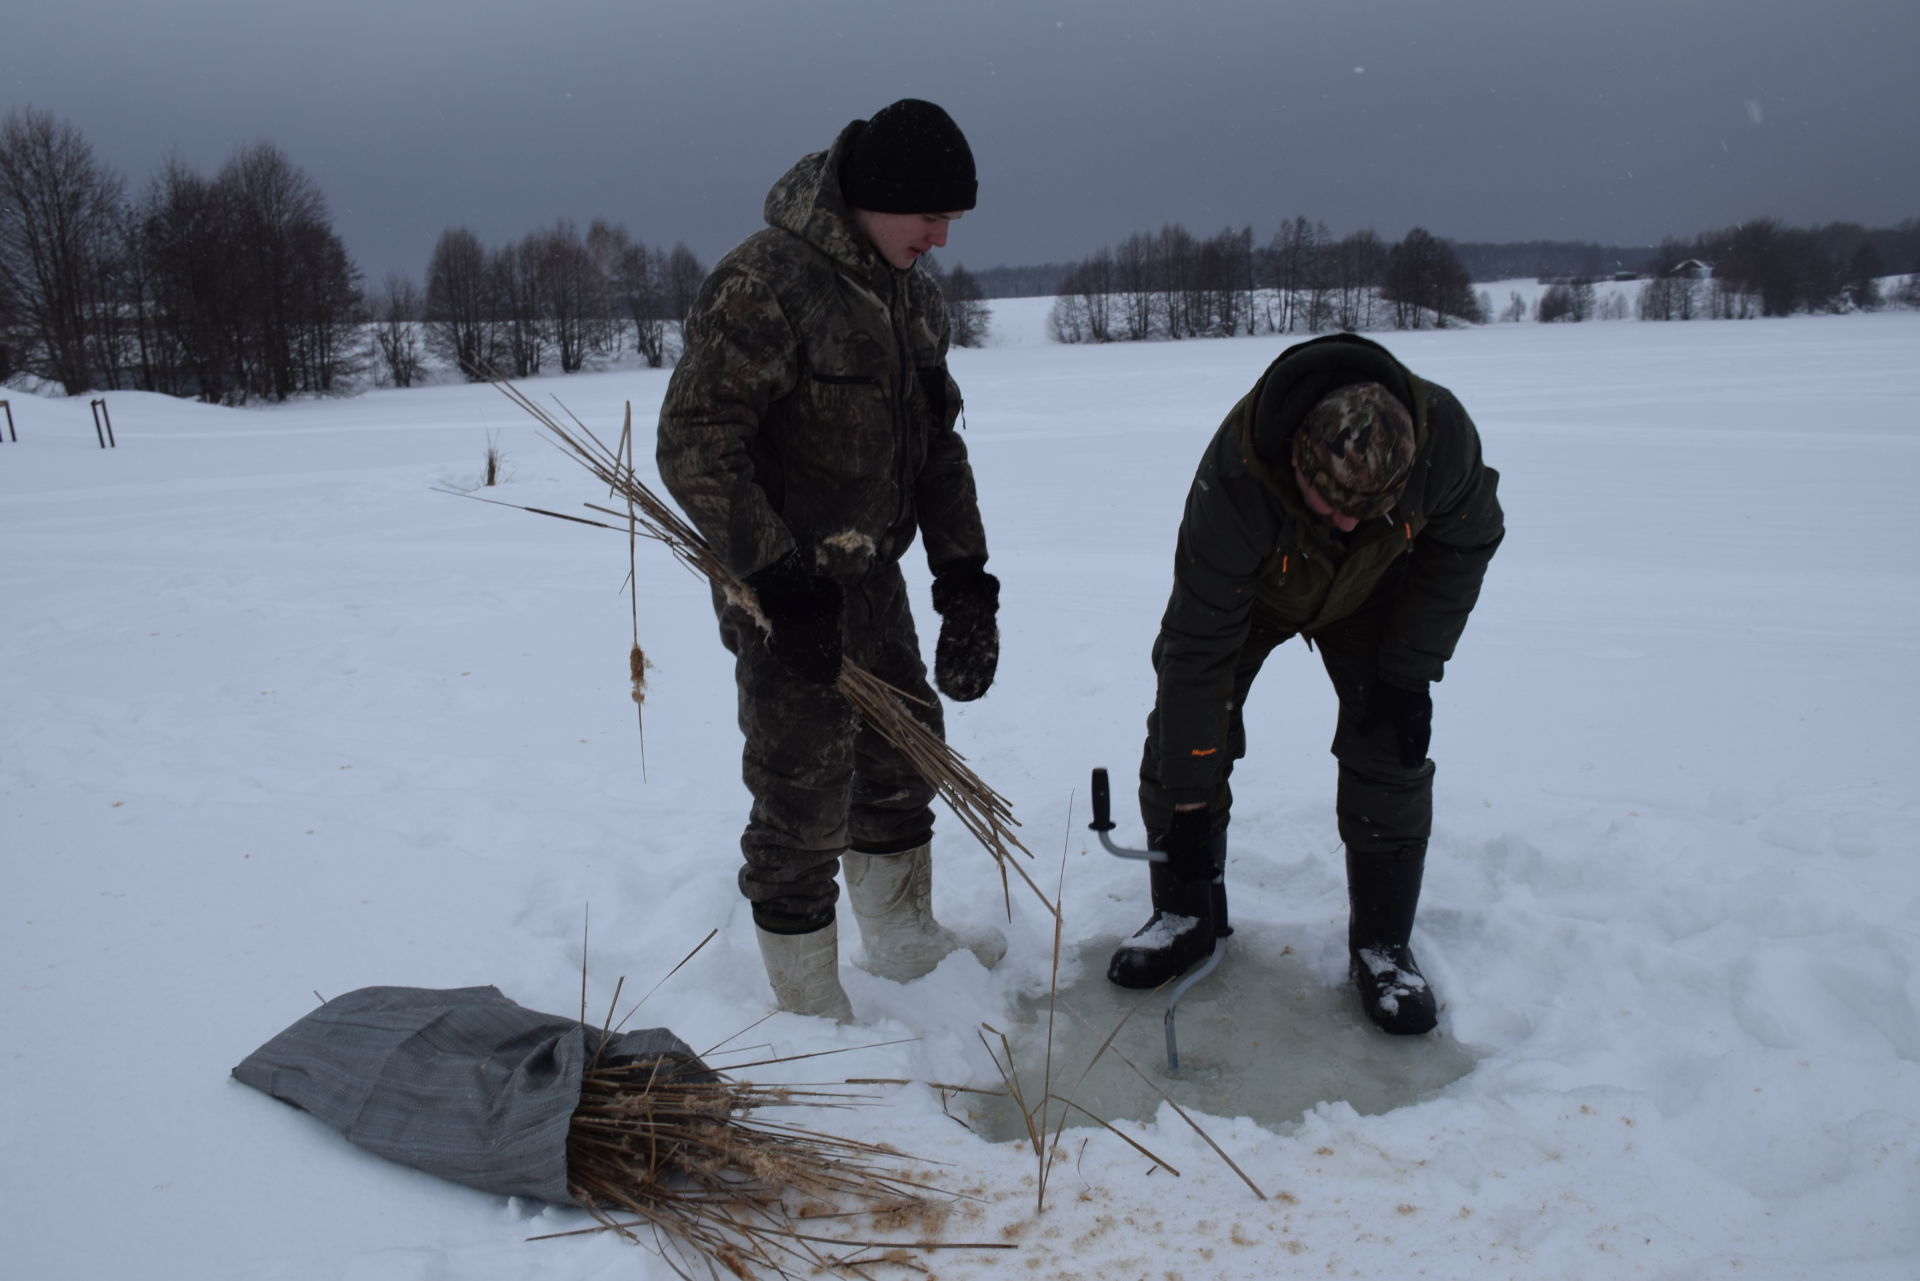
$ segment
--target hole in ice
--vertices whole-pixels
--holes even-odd
[[[1120,989],[1105,980],[1106,958],[1118,940],[1095,940],[1078,949],[1075,983],[1062,985],[1052,1031],[1052,1090],[1109,1121],[1152,1121],[1162,1099],[1109,1050],[1088,1070],[1094,1052],[1141,998],[1147,996],[1112,1044],[1183,1108],[1219,1117],[1246,1116],[1264,1125],[1288,1124],[1321,1102],[1346,1101],[1360,1114],[1379,1114],[1413,1103],[1466,1075],[1475,1062],[1441,1027],[1430,1036],[1392,1037],[1368,1024],[1347,981],[1329,985],[1298,956],[1260,938],[1260,925],[1240,925],[1221,964],[1182,998],[1176,1018],[1180,1071],[1168,1075],[1163,1018],[1167,991],[1152,995]],[[1027,1107],[1037,1109],[1045,1092],[1048,1002],[1045,992],[1019,1001],[1008,1033]],[[1018,1106],[1008,1097],[970,1096],[970,1123],[992,1142],[1026,1138]],[[1072,1112],[1069,1126],[1094,1125],[1084,1114]]]

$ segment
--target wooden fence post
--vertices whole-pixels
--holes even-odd
[[[91,406],[96,427],[96,435],[101,448],[117,447],[104,398],[92,400]]]

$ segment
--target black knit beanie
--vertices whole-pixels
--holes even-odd
[[[909,98],[892,103],[854,130],[840,167],[841,190],[849,206],[885,213],[933,213],[968,210],[976,207],[977,185],[973,156],[964,135],[944,110],[930,102]]]

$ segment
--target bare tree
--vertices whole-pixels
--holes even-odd
[[[1156,279],[1156,254],[1152,238],[1144,233],[1133,233],[1115,249],[1113,260],[1113,277],[1116,301],[1119,311],[1117,336],[1126,341],[1142,341],[1154,335],[1155,298],[1159,283]]]
[[[1318,265],[1317,261],[1324,249],[1324,225],[1317,227],[1301,215],[1281,225],[1269,246],[1270,278],[1268,282],[1275,291],[1274,326],[1277,332],[1291,333],[1304,324],[1301,296]]]
[[[348,255],[343,243],[330,226],[308,225],[295,238],[298,275],[295,316],[295,333],[300,381],[299,390],[329,394],[349,389],[354,379],[364,371],[369,357],[363,335],[367,304],[360,286],[361,274]]]
[[[1198,245],[1192,265],[1193,287],[1197,302],[1193,317],[1195,334],[1233,336],[1252,329],[1252,229],[1247,227],[1238,231],[1228,228]]]
[[[19,300],[3,276],[0,276],[0,384],[10,377],[18,370],[24,329]]]
[[[592,260],[573,223],[563,220],[550,229],[529,235],[521,245],[522,261],[532,287],[535,309],[542,323],[544,336],[559,359],[562,373],[578,372],[584,367],[590,343],[591,326],[599,307],[599,286]]]
[[[360,351],[356,340],[362,312],[357,273],[331,226],[325,200],[317,185],[273,144],[259,143],[240,149],[214,179],[209,192],[229,237],[220,263],[229,282],[230,357],[237,357],[226,398],[256,397],[283,400],[296,394],[335,391],[356,368]]]
[[[89,143],[76,129],[46,113],[29,108],[12,110],[0,124],[0,291],[15,322],[20,365],[61,384],[70,396],[94,386],[96,370],[106,363],[95,339],[98,314],[113,304],[106,288],[118,235],[123,189],[119,178],[96,161]]]
[[[1714,260],[1712,308],[1716,317],[1742,318],[1754,315],[1785,316],[1800,311],[1836,310],[1846,306],[1844,273],[1837,269],[1812,232],[1783,226],[1772,219],[1757,219],[1720,233],[1712,233],[1699,239],[1705,254]]]
[[[1435,248],[1438,242],[1423,228],[1415,227],[1390,250],[1382,284],[1382,297],[1393,305],[1393,324],[1396,329],[1418,329],[1424,327],[1427,317],[1434,312],[1430,305],[1434,299]]]
[[[1049,330],[1055,341],[1065,343],[1104,343],[1112,340],[1115,281],[1114,255],[1110,249],[1104,248],[1071,269],[1059,284],[1055,301],[1049,313]]]
[[[491,313],[504,369],[511,377],[524,378],[540,373],[547,353],[546,335],[541,316],[539,293],[531,256],[524,242],[501,246],[488,255],[486,276]]]
[[[1421,227],[1414,227],[1390,250],[1382,283],[1382,296],[1392,304],[1395,329],[1420,329],[1430,323],[1435,327],[1444,327],[1452,320],[1478,322],[1480,312],[1467,274],[1451,247]]]
[[[589,300],[588,331],[588,348],[596,354],[617,355],[623,344],[623,321],[619,284],[620,261],[632,239],[624,226],[596,219],[589,225],[583,244],[589,259],[593,280],[592,294]]]
[[[140,387],[225,403],[341,390],[362,367],[367,348],[358,273],[331,227],[324,198],[315,184],[276,148],[264,143],[240,149],[212,181],[169,158],[124,226],[114,309],[122,323],[121,341]]]
[[[1920,270],[1908,275],[1901,285],[1897,287],[1893,295],[1893,300],[1897,306],[1909,309],[1920,309]]]
[[[1344,330],[1369,330],[1379,323],[1379,290],[1387,259],[1387,248],[1373,229],[1367,228],[1345,236],[1328,251],[1333,304],[1333,324]]]
[[[1637,314],[1641,320],[1667,321],[1692,319],[1702,304],[1701,295],[1705,292],[1695,274],[1697,257],[1694,246],[1683,240],[1667,237],[1655,252],[1653,276],[1641,288],[1637,301]]]
[[[1920,263],[1916,263],[1915,270],[1907,275],[1905,279],[1893,290],[1890,299],[1893,305],[1908,309],[1920,309]]]
[[[1573,277],[1568,285],[1572,301],[1573,320],[1583,322],[1593,318],[1597,311],[1598,300],[1596,287],[1592,279],[1584,275]]]
[[[1200,245],[1181,224],[1164,224],[1153,241],[1154,290],[1152,296],[1157,306],[1157,333],[1167,338],[1177,340],[1205,332],[1205,308],[1199,285],[1198,261]]]
[[[98,260],[91,300],[87,306],[88,330],[87,342],[98,386],[105,388],[141,388],[141,326],[134,300],[141,287],[141,268],[138,262],[135,211],[122,194],[114,200],[110,232]]]
[[[624,313],[633,325],[636,349],[645,359],[649,367],[658,368],[664,364],[668,309],[664,284],[665,260],[661,254],[636,241],[621,249],[617,271],[616,284]]]
[[[684,350],[684,321],[691,309],[706,275],[706,268],[684,243],[677,243],[666,256],[662,278],[662,286],[669,319],[682,336],[681,347]]]
[[[395,388],[410,388],[419,378],[425,357],[425,343],[420,324],[424,302],[421,292],[412,279],[397,272],[389,272],[373,305],[375,342],[388,379]]]
[[[1779,246],[1781,227],[1773,219],[1756,219],[1722,233],[1715,248],[1712,307],[1715,318],[1744,319],[1759,315],[1786,315],[1791,313],[1791,284]]]
[[[1855,251],[1849,261],[1844,292],[1848,305],[1857,310],[1876,310],[1884,304],[1878,280],[1883,273],[1883,265],[1879,253],[1870,243],[1862,243]]]
[[[1535,315],[1537,320],[1542,323],[1574,322],[1585,318],[1576,314],[1571,289],[1565,282],[1557,282],[1548,286],[1536,304]]]
[[[492,337],[492,303],[489,295],[487,253],[477,236],[466,227],[449,227],[442,232],[432,253],[428,269],[424,316],[429,347],[456,366],[469,381],[485,381],[496,359]]]
[[[1596,292],[1592,281],[1584,277],[1575,277],[1571,280],[1555,282],[1543,293],[1537,305],[1537,319],[1543,323],[1564,322],[1576,323],[1586,321],[1594,315],[1596,304]]]
[[[123,363],[129,366],[130,385],[141,390],[157,390],[163,335],[158,322],[158,279],[146,246],[146,205],[131,201],[123,207],[118,229],[120,269],[116,288],[117,310],[123,314],[124,325],[123,342],[128,348]]]
[[[244,337],[237,282],[228,269],[227,248],[233,236],[230,212],[212,182],[171,156],[150,184],[139,213],[137,238],[142,290],[137,296],[140,332],[150,336],[142,360],[146,388],[173,395],[193,395],[214,404],[226,401],[244,359],[238,345]]]
[[[1330,260],[1331,237],[1325,221],[1315,222],[1311,230],[1303,278],[1307,293],[1303,324],[1307,331],[1319,333],[1335,326],[1334,301],[1336,279]]]
[[[954,262],[954,267],[941,281],[941,294],[947,295],[947,318],[952,328],[952,344],[958,348],[978,348],[987,342],[987,328],[994,318],[979,294],[979,282],[967,268]]]

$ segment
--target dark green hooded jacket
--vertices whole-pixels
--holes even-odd
[[[836,178],[847,131],[830,149],[803,158],[770,189],[763,212],[768,225],[724,256],[707,278],[686,321],[687,347],[671,378],[659,420],[656,457],[663,482],[691,521],[736,574],[744,577],[800,546],[824,572],[847,581],[899,560],[920,529],[932,568],[987,556],[971,468],[956,426],[962,399],[946,368],[950,324],[937,286],[918,269],[895,270],[853,223]]]
[[[1505,532],[1495,471],[1483,464],[1477,428],[1451,392],[1412,374],[1377,343],[1342,333],[1291,347],[1271,364],[1254,387],[1228,414],[1200,461],[1179,531],[1172,592],[1155,646],[1161,780],[1174,804],[1208,800],[1226,769],[1236,661],[1252,630],[1308,637],[1354,612],[1378,590],[1393,591],[1378,652],[1379,679],[1411,689],[1440,679],[1477,600],[1484,574]],[[1381,382],[1408,407],[1415,425],[1416,455],[1407,487],[1391,512],[1340,537],[1310,514],[1292,474],[1292,437],[1308,410],[1341,385]]]

